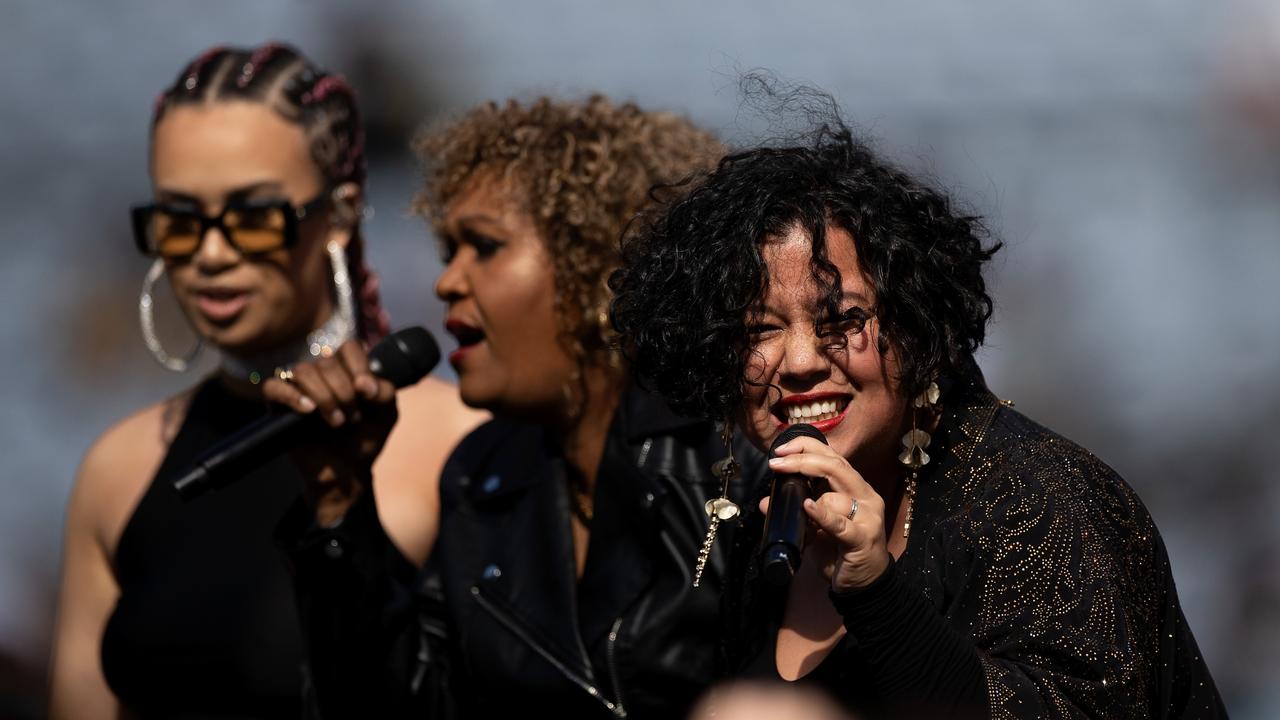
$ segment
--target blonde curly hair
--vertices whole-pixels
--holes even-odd
[[[425,130],[413,143],[425,171],[425,185],[414,201],[414,210],[428,218],[440,238],[446,205],[480,173],[494,173],[507,182],[532,218],[554,266],[557,316],[561,341],[580,364],[620,366],[619,356],[613,351],[607,313],[610,294],[606,280],[620,262],[620,237],[633,216],[660,201],[655,186],[676,184],[714,165],[725,149],[715,137],[675,113],[643,111],[632,103],[616,104],[601,95],[593,95],[583,102],[567,102],[541,97],[526,105],[512,99],[501,105],[491,102],[473,109],[457,120]]]

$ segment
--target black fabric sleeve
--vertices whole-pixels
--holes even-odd
[[[338,525],[326,528],[316,525],[313,512],[300,498],[277,526],[276,542],[285,552],[292,571],[308,663],[308,717],[329,720],[366,717],[393,718],[449,718],[445,624],[439,617],[439,603],[432,603],[432,588],[439,589],[429,572],[421,571],[400,554],[381,526],[371,493],[364,493]]]
[[[885,709],[892,717],[911,717],[981,718],[989,716],[985,675],[976,649],[971,641],[955,632],[924,597],[901,578],[892,559],[888,568],[872,585],[855,591],[830,593],[831,600],[844,619],[846,629],[873,671],[875,684]]]

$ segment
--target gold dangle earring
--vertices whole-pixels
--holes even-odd
[[[721,482],[722,489],[720,497],[709,500],[704,504],[704,509],[709,518],[709,528],[698,556],[692,586],[698,587],[717,534],[718,526],[721,522],[735,520],[740,514],[740,508],[727,497],[731,482],[740,475],[740,467],[734,458],[732,452],[733,427],[731,421],[725,420],[722,429],[722,439],[725,444],[727,456],[713,463],[711,471]]]
[[[918,415],[921,408],[934,408],[940,399],[940,391],[937,383],[931,381],[926,389],[913,400],[912,419],[912,428],[902,438],[903,451],[899,457],[899,461],[910,470],[906,481],[907,515],[904,524],[903,537],[908,538],[913,515],[914,502],[917,486],[919,470],[931,460],[926,451],[931,441],[931,434],[918,428]]]

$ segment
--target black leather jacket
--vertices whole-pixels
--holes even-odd
[[[301,506],[281,525],[281,540],[290,551],[309,650],[314,701],[321,717],[494,717],[545,709],[566,717],[681,717],[716,676],[721,584],[733,525],[724,525],[699,589],[692,588],[692,571],[708,524],[703,504],[720,493],[709,467],[726,453],[712,423],[676,417],[657,399],[632,388],[625,395],[612,423],[598,478],[589,551],[582,579],[575,581],[569,500],[562,459],[539,425],[492,420],[466,437],[448,461],[441,482],[442,512],[440,535],[428,568],[417,573],[394,550],[378,525],[371,498],[360,501],[338,528],[316,529]],[[764,469],[758,452],[738,440],[734,452],[745,470],[730,492],[740,504]]]

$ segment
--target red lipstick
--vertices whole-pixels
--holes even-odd
[[[788,395],[777,402],[771,409],[780,430],[795,422],[806,422],[803,417],[796,419],[787,411],[790,407],[830,402],[834,404],[834,411],[804,413],[814,417],[822,417],[826,419],[807,421],[807,423],[825,434],[843,422],[853,398],[850,393],[838,392],[814,392]]]
[[[459,344],[458,348],[449,354],[448,358],[451,365],[457,367],[467,353],[484,339],[484,334],[481,329],[465,321],[455,318],[447,318],[445,324],[445,330],[456,338]]]

